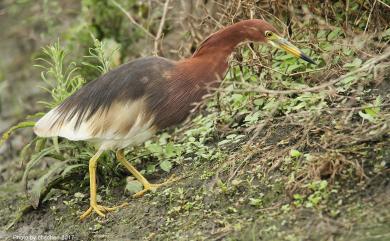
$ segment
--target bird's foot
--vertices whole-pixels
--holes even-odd
[[[80,216],[80,220],[82,221],[92,213],[92,211],[96,212],[99,216],[104,217],[105,217],[105,213],[106,213],[118,210],[118,209],[127,205],[129,204],[127,203],[123,203],[123,204],[113,207],[108,207],[96,204],[91,204],[89,208]]]
[[[180,179],[181,178],[176,178],[175,175],[172,175],[169,179],[162,183],[156,184],[152,184],[148,182],[146,183],[144,183],[144,188],[143,190],[138,192],[133,195],[133,197],[139,197],[143,196],[146,192],[150,191],[154,191],[158,188],[165,185],[169,184]]]

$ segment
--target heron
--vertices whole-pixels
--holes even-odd
[[[241,21],[223,28],[207,37],[199,46],[191,57],[176,61],[157,56],[143,57],[124,64],[104,74],[93,81],[89,82],[50,111],[37,121],[34,130],[36,135],[42,137],[61,137],[74,141],[85,141],[93,143],[97,148],[96,153],[89,159],[90,207],[80,217],[81,221],[94,212],[103,217],[109,212],[119,209],[122,205],[114,207],[107,207],[97,203],[96,169],[99,157],[104,151],[109,150],[115,151],[117,160],[143,185],[143,190],[134,194],[135,198],[141,196],[146,192],[155,189],[172,182],[175,178],[170,178],[164,182],[156,184],[149,182],[125,157],[123,149],[142,144],[163,129],[177,125],[184,121],[189,115],[194,103],[200,102],[203,96],[220,83],[227,71],[229,65],[228,60],[237,45],[246,41],[268,43],[310,63],[315,64],[312,59],[280,35],[276,29],[266,21],[257,19]]]

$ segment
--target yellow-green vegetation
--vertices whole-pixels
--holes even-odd
[[[311,65],[264,45],[246,44],[238,48],[232,59],[229,70],[220,87],[197,106],[190,119],[174,130],[167,130],[141,146],[127,150],[126,155],[149,179],[161,180],[173,173],[182,178],[174,184],[135,200],[130,196],[142,187],[116,162],[114,153],[107,152],[101,157],[98,167],[99,184],[98,193],[104,201],[114,204],[129,201],[129,206],[103,219],[95,216],[79,225],[73,224],[88,200],[88,160],[94,153],[94,147],[82,142],[71,142],[64,139],[44,139],[31,137],[27,143],[16,151],[24,170],[16,170],[15,176],[0,186],[2,216],[8,217],[1,224],[8,228],[8,232],[22,232],[28,227],[29,232],[74,235],[77,239],[86,240],[92,237],[101,240],[338,240],[386,240],[390,239],[389,173],[390,151],[390,78],[389,73],[390,9],[388,1],[351,1],[301,2],[290,5],[283,1],[266,1],[262,4],[255,1],[220,1],[211,8],[209,2],[202,5],[210,16],[207,20],[196,15],[184,17],[170,9],[163,31],[168,41],[170,35],[177,34],[182,42],[191,41],[193,47],[206,35],[205,28],[211,31],[229,23],[250,17],[265,18],[277,26],[319,64]],[[154,39],[159,27],[165,1],[106,1],[82,0],[78,10],[69,15],[78,17],[68,23],[58,22],[56,16],[61,16],[65,1],[41,1],[49,36],[56,35],[62,28],[60,37],[52,38],[51,44],[34,53],[34,64],[41,68],[41,85],[48,94],[39,100],[41,113],[32,113],[20,124],[4,133],[4,141],[19,128],[31,127],[38,116],[59,103],[85,83],[116,66],[146,53],[139,47],[149,43],[148,54],[152,53]],[[189,57],[189,50],[174,49],[174,54],[160,48],[160,52],[174,57],[179,53]],[[21,182],[27,191],[27,198],[20,193],[11,194],[17,186]],[[172,9],[181,9],[181,1],[170,1]],[[140,27],[129,20],[122,9],[129,12]],[[185,27],[176,32],[180,20]],[[36,5],[28,0],[18,4]],[[3,79],[0,68],[0,94]]]

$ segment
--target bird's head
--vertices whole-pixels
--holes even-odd
[[[291,43],[286,39],[280,36],[277,30],[270,24],[263,20],[256,19],[250,20],[242,21],[243,27],[242,25],[243,32],[247,37],[248,40],[258,42],[263,42],[271,44],[274,47],[285,50],[287,52],[298,58],[300,58],[312,64],[316,64],[312,59]]]

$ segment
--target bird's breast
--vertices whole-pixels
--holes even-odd
[[[167,82],[154,91],[151,92],[156,93],[149,98],[149,105],[151,112],[155,118],[154,123],[159,129],[162,129],[176,125],[184,121],[188,116],[196,103],[202,101],[202,97],[209,92],[209,87],[217,84],[217,78],[211,78],[215,81],[203,81],[206,77],[210,79],[210,76],[198,76],[181,74],[174,76],[167,80]]]
[[[158,129],[162,129],[176,125],[180,123],[189,115],[191,108],[193,102],[197,102],[199,99],[196,93],[189,91],[180,90],[176,91],[169,91],[169,95],[165,98],[158,100],[152,99],[150,100],[151,112],[154,117],[154,125],[158,127]]]

